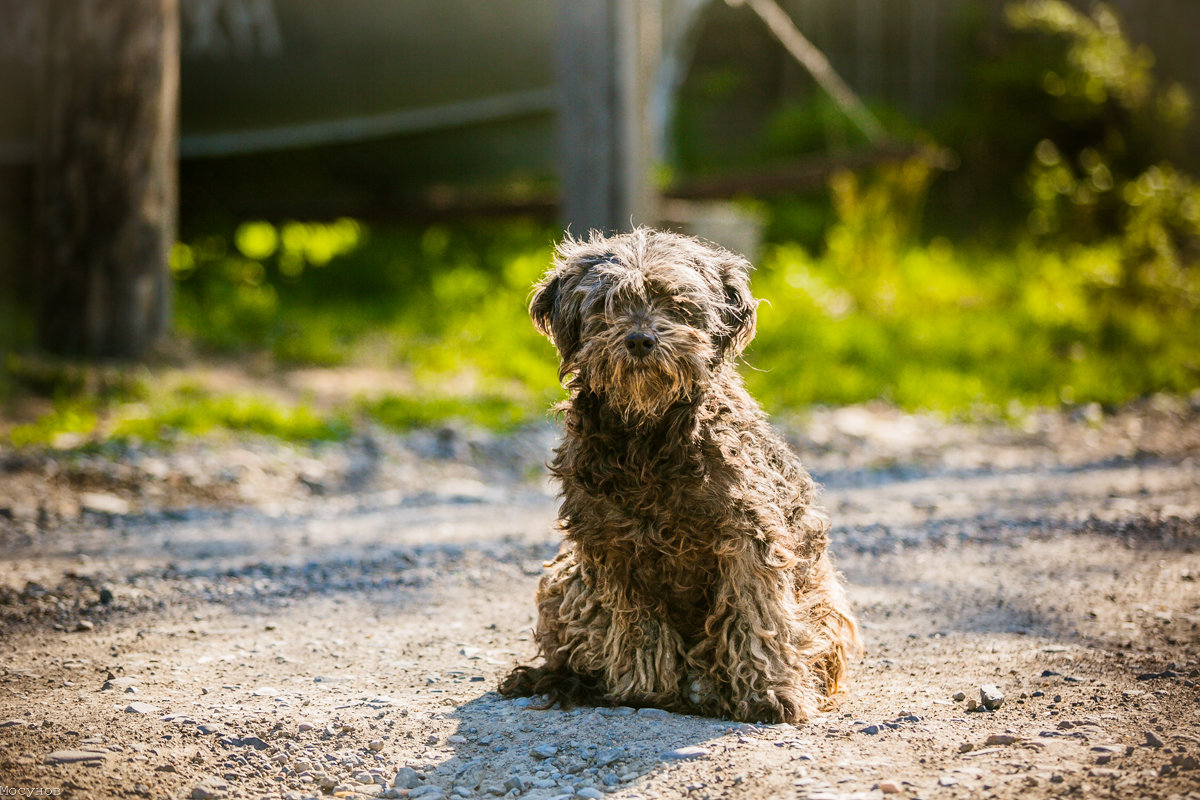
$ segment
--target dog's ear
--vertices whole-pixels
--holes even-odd
[[[567,269],[560,266],[545,277],[535,288],[533,297],[530,303],[530,315],[537,330],[549,338],[558,350],[561,358],[564,362],[578,345],[580,337],[580,322],[578,309],[570,302],[567,273]]]
[[[755,334],[758,301],[752,295],[749,283],[749,273],[752,268],[747,260],[732,253],[725,253],[720,268],[724,299],[724,304],[721,315],[722,329],[717,342],[722,356],[727,354],[735,357],[741,353],[753,338]]]

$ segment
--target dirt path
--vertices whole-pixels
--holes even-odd
[[[274,453],[278,469],[244,470],[207,498],[239,500],[237,509],[196,509],[195,479],[182,482],[183,509],[145,486],[163,466],[144,469],[145,453],[67,465],[12,457],[0,479],[13,497],[43,498],[39,508],[0,502],[0,788],[78,797],[479,797],[747,798],[1200,797],[1200,405],[1160,400],[1111,417],[1044,415],[1022,429],[952,425],[872,407],[820,412],[791,428],[835,518],[835,551],[849,581],[868,647],[838,708],[805,726],[756,726],[633,709],[530,710],[491,691],[513,661],[531,656],[532,599],[540,561],[553,552],[554,490],[533,474],[553,436],[546,430],[509,442],[431,433],[309,454]],[[220,450],[159,457],[170,475],[188,471],[180,459],[254,461]],[[969,711],[989,683],[1005,695],[995,711]]]

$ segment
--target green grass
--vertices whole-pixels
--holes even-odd
[[[550,262],[554,229],[526,222],[388,229],[341,221],[329,225],[252,223],[223,233],[204,232],[176,249],[177,333],[207,353],[271,368],[358,365],[409,375],[413,388],[343,399],[335,408],[189,386],[169,388],[149,371],[98,370],[80,366],[38,367],[10,358],[7,372],[28,391],[54,398],[53,410],[31,423],[8,429],[10,444],[35,446],[111,440],[169,441],[179,436],[250,433],[297,441],[338,439],[366,421],[401,430],[455,421],[505,431],[541,417],[562,394],[553,347],[532,329],[525,311],[531,287]],[[904,409],[1003,414],[1006,408],[1095,402],[1112,407],[1155,392],[1187,393],[1200,386],[1200,267],[1185,260],[1152,281],[1154,262],[1131,274],[1130,247],[1119,237],[1088,244],[1057,244],[1027,238],[1007,249],[916,238],[912,210],[921,194],[921,175],[900,170],[880,183],[863,185],[847,177],[834,182],[833,218],[819,253],[787,239],[785,223],[771,227],[775,239],[759,257],[753,288],[761,299],[758,333],[741,368],[751,390],[773,414],[791,412],[813,404],[841,404],[883,399]]]
[[[785,410],[816,403],[850,403],[883,398],[905,409],[928,409],[953,413],[982,408],[1003,409],[1013,400],[1028,407],[1091,402],[1114,406],[1153,392],[1188,392],[1200,385],[1200,317],[1184,309],[1168,309],[1157,303],[1141,305],[1113,297],[1107,279],[1117,267],[1118,249],[1107,245],[1074,248],[1062,254],[1026,246],[1008,254],[955,248],[943,240],[911,248],[869,272],[854,274],[834,256],[812,257],[796,247],[780,246],[770,249],[757,276],[756,289],[768,302],[760,311],[759,337],[745,356],[754,369],[744,370],[750,386],[770,409]]]

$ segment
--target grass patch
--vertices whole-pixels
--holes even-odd
[[[398,395],[389,396],[361,403],[360,409],[366,417],[380,424],[401,431],[444,424],[451,421],[467,422],[500,431],[511,431],[540,417],[528,402],[521,402],[513,398],[495,395],[480,397],[418,397]]]

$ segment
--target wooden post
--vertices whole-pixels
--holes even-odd
[[[178,0],[74,0],[45,7],[36,93],[33,245],[39,346],[54,353],[99,357],[131,357],[143,354],[167,332],[170,304],[169,251],[176,233],[179,54]]]
[[[660,0],[559,0],[556,53],[559,92],[559,129],[564,223],[577,235],[595,229],[610,232],[625,230],[634,225],[654,222],[657,205],[650,174],[654,153],[648,106],[661,46]]]

